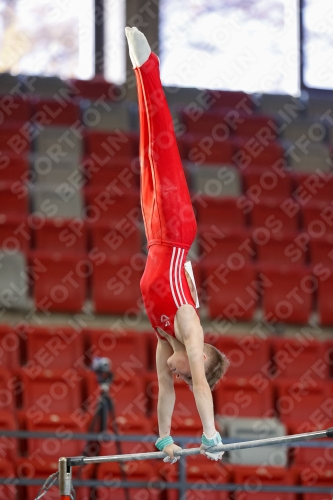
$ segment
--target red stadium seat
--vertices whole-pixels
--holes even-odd
[[[15,459],[18,454],[18,442],[16,438],[0,435],[0,472],[1,470],[1,461],[4,459]],[[0,429],[3,430],[13,431],[17,430],[16,414],[14,416],[12,411],[3,411],[1,408],[0,413]],[[1,486],[0,488],[0,499],[1,497]]]
[[[188,151],[187,159],[191,162],[195,163],[199,165],[207,163],[208,164],[214,163],[223,164],[233,164],[233,156],[235,152],[235,145],[233,141],[224,137],[215,139],[206,135],[193,135],[189,134],[186,136]]]
[[[146,371],[148,363],[148,346],[147,337],[144,332],[132,331],[119,331],[110,329],[104,330],[95,330],[91,329],[86,331],[89,341],[90,346],[93,351],[95,356],[106,357],[110,359],[112,364],[112,371],[118,373],[131,372],[133,375],[142,371]]]
[[[17,500],[17,485],[1,484],[0,487],[0,498],[7,500]],[[16,477],[14,468],[12,463],[4,459],[0,459],[0,477],[4,479],[9,479],[9,478],[13,479]]]
[[[319,177],[315,172],[312,174],[293,173],[293,178],[296,188],[293,193],[293,197],[302,205],[312,201],[325,201],[330,202],[333,198],[333,179],[331,174],[326,175],[322,173]]]
[[[298,323],[303,324],[308,323],[313,305],[313,301],[314,281],[310,270],[305,267],[295,266],[274,266],[270,264],[266,265],[259,263],[259,277],[263,294],[263,307],[265,319],[269,321],[281,321],[287,323]]]
[[[72,125],[80,122],[80,110],[79,105],[72,102],[67,98],[60,101],[53,99],[39,99],[34,102],[33,107],[33,114],[31,118],[32,123],[45,126],[50,125]]]
[[[263,201],[268,197],[279,200],[283,200],[290,197],[292,192],[292,178],[288,171],[281,168],[273,170],[274,169],[253,168],[243,171],[243,178],[245,182],[245,195],[255,203]]]
[[[307,251],[307,245],[304,241],[303,234],[292,232],[280,232],[270,233],[268,229],[261,228],[257,228],[253,230],[252,236],[255,243],[257,258],[260,264],[291,265],[302,265],[306,264]]]
[[[90,225],[91,242],[92,248],[98,253],[103,252],[111,259],[117,260],[126,258],[130,259],[134,255],[141,252],[142,248],[142,238],[140,229],[137,223],[124,218],[115,225],[111,225],[105,222],[98,223]]]
[[[0,214],[12,215],[19,216],[26,216],[28,213],[28,194],[27,187],[21,182],[18,181],[13,183],[4,182],[0,182]]]
[[[326,234],[321,237],[317,238],[309,238],[309,248],[310,260],[313,265],[318,264],[322,264],[326,267],[327,266],[333,266],[333,234]]]
[[[333,472],[333,468],[331,463],[322,470],[318,467],[310,469],[307,466],[304,470],[304,467],[297,468],[294,470],[299,472],[300,482],[301,486],[305,486],[310,488],[330,488],[330,493],[311,493],[313,492],[308,493],[306,492],[302,494],[302,500],[331,500],[332,496]],[[323,460],[321,458],[320,462]]]
[[[23,369],[21,377],[24,385],[23,400],[23,406],[27,414],[32,415],[32,423],[36,424],[39,423],[44,415],[65,413],[77,411],[81,407],[83,384],[82,377],[77,374],[77,372],[69,374],[63,371],[62,372],[49,370],[38,371],[33,379],[30,372]]]
[[[211,111],[207,111],[198,116],[198,110],[184,109],[180,112],[182,123],[185,125],[187,133],[198,135],[209,134],[216,135],[217,139],[225,137],[228,138],[231,132],[227,121],[225,121],[223,116],[220,111],[215,110]]]
[[[6,155],[20,155],[24,154],[26,155],[30,152],[31,146],[30,133],[28,130],[28,124],[24,124],[22,122],[18,123],[12,123],[8,126],[4,124],[0,127],[0,152]]]
[[[124,372],[122,373],[118,372],[110,387],[110,395],[114,402],[115,408],[115,414],[117,418],[132,418],[136,419],[139,417],[146,416],[147,412],[147,404],[148,404],[143,377],[133,376],[132,371]],[[88,410],[90,416],[94,414],[94,413],[100,392],[97,382],[95,373],[88,373],[86,376],[86,380],[88,391],[88,398],[83,405],[84,410]]]
[[[104,188],[109,185],[114,185],[116,189],[120,190],[124,192],[131,191],[139,188],[139,177],[140,165],[136,161],[128,159],[111,160],[104,164],[99,164],[93,156],[89,156],[83,161],[82,165],[84,169],[87,180],[90,186],[99,186]]]
[[[138,156],[138,139],[136,134],[120,131],[107,132],[95,131],[87,131],[85,132],[86,144],[86,152],[94,158],[99,157],[99,164],[104,164],[113,160],[124,159],[130,160]]]
[[[38,250],[70,253],[72,252],[85,253],[87,249],[87,232],[85,222],[81,219],[65,219],[60,217],[56,217],[51,219],[42,220],[35,217],[34,230],[35,246]]]
[[[256,308],[258,296],[256,278],[256,270],[252,264],[245,264],[241,261],[235,263],[234,270],[223,263],[219,265],[203,265],[203,280],[202,285],[206,291],[206,298],[209,317],[214,318],[226,319],[230,321],[235,319],[242,320],[252,320]]]
[[[74,328],[64,327],[31,327],[26,329],[26,363],[24,367],[26,373],[31,373],[32,376],[43,369],[54,370],[66,369],[77,366],[77,361],[83,359],[84,353],[82,334]]]
[[[39,310],[58,311],[64,311],[73,312],[82,310],[86,297],[86,292],[87,286],[86,279],[91,273],[89,262],[84,254],[66,254],[58,252],[52,252],[34,251],[31,256],[33,270],[35,303]]]
[[[234,377],[245,377],[249,378],[259,372],[266,367],[270,359],[270,346],[268,341],[259,338],[252,335],[233,336],[229,335],[222,335],[217,338],[215,345],[215,347],[225,354],[228,358],[230,362],[227,373],[227,378]]]
[[[328,234],[332,234],[333,230],[333,209],[332,204],[325,201],[314,201],[308,203],[302,207],[302,211],[303,225],[304,229],[308,232],[311,238],[319,238]]]
[[[97,479],[107,481],[111,481],[115,482],[115,486],[111,488],[107,486],[98,487],[96,491],[96,500],[126,500],[124,489],[117,485],[118,481],[122,478],[122,474],[120,466],[118,463],[106,463],[104,464],[100,464],[97,470]],[[159,479],[150,463],[140,462],[135,462],[135,464],[129,464],[124,466],[125,477],[130,481],[157,481]],[[153,488],[141,487],[143,488],[131,488],[130,491],[131,499],[159,500],[162,500],[161,490]]]
[[[329,455],[330,450],[311,446],[311,444],[316,444],[312,440],[309,447],[305,446],[298,446],[296,442],[295,445],[292,449],[291,455],[291,459],[292,465],[298,467],[307,468],[320,462],[324,453],[326,460]],[[302,422],[294,423],[289,424],[289,434],[298,434],[318,431],[327,429],[324,421],[322,425],[315,425],[312,423],[306,422]],[[332,440],[324,440],[320,439],[319,444],[330,444]]]
[[[319,323],[322,325],[329,325],[329,326],[333,324],[332,296],[333,284],[333,268],[332,266],[329,268],[325,266],[325,275],[319,276],[318,280],[317,303],[319,318]]]
[[[29,160],[27,155],[20,155],[8,154],[7,153],[2,157],[0,156],[0,182],[13,183],[19,181],[24,182],[28,180],[30,175],[29,164]]]
[[[123,219],[124,219],[131,224],[141,218],[141,210],[139,206],[140,202],[139,197],[139,191],[126,191],[118,192],[101,188],[102,187],[89,187],[85,189],[86,203],[86,209],[87,219],[93,224],[100,222],[105,222],[111,225],[115,225],[118,223],[124,223]]]
[[[16,400],[15,402],[14,385],[14,379],[11,374],[8,370],[4,368],[0,368],[0,406],[1,410],[6,411],[14,411]]]
[[[205,196],[201,196],[200,199],[194,202],[198,223],[200,227],[206,230],[208,227],[211,231],[215,227],[219,229],[228,228],[236,229],[237,228],[244,228],[245,224],[245,216],[244,212],[237,202],[237,198],[214,198]]]
[[[218,264],[224,262],[232,266],[233,260],[237,260],[238,263],[240,259],[244,262],[250,262],[255,254],[252,245],[251,236],[248,230],[243,228],[235,229],[226,228],[221,231],[221,235],[218,235],[209,242],[208,239],[208,232],[199,227],[199,236],[198,241],[200,248],[200,254],[202,261],[206,264],[211,263]]]
[[[234,495],[234,500],[275,500],[279,499],[284,500],[296,500],[298,496],[294,493],[260,491],[260,486],[291,486],[295,485],[295,479],[294,474],[283,467],[245,466],[234,466],[234,482],[242,486],[249,486],[244,491],[236,488]],[[252,485],[254,491],[249,490]]]
[[[261,141],[255,138],[245,139],[239,139],[237,140],[238,148],[233,158],[235,165],[239,167],[242,171],[247,168],[258,167],[269,168],[273,166],[276,168],[280,168],[285,165],[285,161],[283,157],[284,151],[281,145],[277,142],[272,142],[267,145],[263,145]]]
[[[73,97],[78,96],[90,99],[98,99],[113,100],[114,98],[118,98],[117,87],[113,84],[107,81],[99,75],[89,80],[71,79],[70,82],[72,89]]]
[[[323,341],[310,340],[304,339],[300,340],[289,338],[272,338],[271,343],[273,350],[274,376],[280,378],[298,378],[301,380],[310,375],[312,379],[324,380],[329,378],[329,368],[326,356],[326,347]]]
[[[296,231],[298,228],[298,214],[296,213],[291,215],[282,207],[289,202],[286,199],[282,204],[277,200],[266,198],[264,201],[254,204],[251,214],[251,224],[253,227],[271,229],[275,233],[283,231]]]
[[[240,117],[238,123],[237,121],[235,132],[237,136],[248,139],[252,137],[258,139],[260,144],[261,142],[264,147],[268,143],[277,140],[277,133],[275,120],[273,116],[257,115],[253,115],[249,116],[244,113]]]
[[[318,414],[319,411],[327,412],[328,405],[332,406],[332,385],[328,382],[323,382],[316,380],[315,383],[311,380],[307,382],[297,379],[279,380],[274,382],[276,392],[277,396],[276,407],[282,421],[288,425],[288,423],[304,421],[312,418],[313,414]]]
[[[31,103],[26,96],[24,98],[18,97],[14,97],[11,95],[4,95],[0,97],[0,123],[6,126],[9,124],[13,126],[18,124],[23,125],[24,123],[29,121],[31,114]]]
[[[145,260],[144,255],[136,254],[130,260],[126,259],[121,261],[107,258],[101,265],[94,263],[92,278],[92,296],[95,312],[99,313],[120,314],[124,314],[137,313],[140,309],[141,299],[140,282],[144,268]]]
[[[31,230],[27,221],[26,217],[19,216],[13,215],[6,215],[2,214],[0,217],[0,247],[6,251],[10,251],[10,252],[19,250],[26,253],[29,249],[31,241]]]
[[[207,102],[209,102],[210,109],[214,109],[227,108],[220,111],[224,112],[227,110],[235,109],[241,112],[245,109],[254,109],[254,102],[249,94],[241,91],[223,91],[210,90],[206,91],[210,98],[207,98]]]
[[[221,380],[214,392],[215,396],[215,412],[224,416],[233,418],[242,417],[258,417],[271,416],[273,409],[273,393],[271,381],[262,378],[260,383],[256,382],[256,376],[249,380],[246,378],[231,378],[227,377]]]
[[[88,428],[86,424],[77,425],[73,420],[70,414],[66,415],[53,413],[51,414],[42,416],[41,420],[37,424],[27,417],[25,423],[26,430],[32,432],[45,432],[54,433],[53,437],[40,439],[36,438],[28,438],[27,445],[28,456],[36,455],[46,457],[67,456],[78,456],[82,455],[86,441],[71,439],[71,433],[86,433]],[[64,439],[60,439],[58,435],[63,433],[68,436]]]
[[[20,366],[20,341],[19,337],[15,331],[11,326],[7,325],[0,325],[0,368],[6,368],[9,370],[14,370]]]

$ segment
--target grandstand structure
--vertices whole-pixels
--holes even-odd
[[[0,484],[0,497],[10,500],[33,500],[41,486],[28,480],[37,479],[42,482],[58,468],[58,457],[81,455],[100,390],[90,366],[95,355],[111,359],[114,376],[110,391],[115,406],[123,453],[154,452],[153,437],[157,431],[157,378],[155,368],[156,337],[148,323],[142,303],[139,284],[147,256],[140,205],[138,109],[129,83],[119,87],[97,76],[91,81],[0,74],[0,429],[4,431],[0,439],[0,478],[20,478],[18,484]],[[201,306],[200,313],[208,340],[230,358],[230,369],[213,393],[218,428],[226,440],[264,438],[326,429],[333,423],[333,171],[332,164],[333,124],[332,98],[303,93],[298,97],[200,89],[165,88],[198,224],[198,236],[190,252]],[[333,488],[333,451],[327,440],[327,447],[271,447],[261,450],[236,450],[225,455],[220,463],[212,465],[204,456],[188,457],[184,474],[189,483],[234,484],[234,489],[190,492],[186,498],[235,499],[276,499],[276,493],[242,491],[240,487],[249,484],[291,487],[277,495],[286,500],[323,500],[329,493],[297,491],[292,487]],[[194,446],[203,431],[193,396],[184,382],[175,380],[177,398],[172,433],[186,446]],[[97,486],[78,486],[77,499],[125,499],[123,488],[104,487],[102,482],[122,479],[120,464],[102,464],[83,468],[80,480],[100,480]],[[125,466],[126,478],[132,481],[176,481],[179,477],[180,465],[145,462]],[[177,500],[178,491],[150,487],[128,489],[132,499]],[[117,454],[115,442],[103,440],[98,453],[105,455]],[[49,498],[58,498],[57,492],[48,491]],[[51,433],[49,437],[38,437],[38,432]],[[82,434],[81,439],[70,439],[73,434]]]

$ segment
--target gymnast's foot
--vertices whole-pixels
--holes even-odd
[[[125,32],[127,39],[129,47],[129,53],[133,68],[141,67],[148,59],[150,55],[151,51],[150,47],[146,38],[142,32],[141,32],[136,28],[125,27]]]

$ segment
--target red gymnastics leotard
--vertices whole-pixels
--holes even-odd
[[[141,204],[148,245],[148,255],[145,270],[140,283],[143,300],[149,320],[158,335],[157,326],[174,337],[174,318],[179,307],[186,304],[196,307],[186,279],[184,266],[188,251],[196,235],[196,222],[186,181],[178,149],[171,116],[160,80],[159,61],[155,54],[151,53],[147,61],[140,67],[135,69],[138,94],[140,121]]]

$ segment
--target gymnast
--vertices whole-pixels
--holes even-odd
[[[140,126],[141,204],[148,246],[148,255],[145,270],[140,283],[143,300],[149,320],[158,337],[156,361],[159,389],[157,410],[158,414],[159,437],[155,446],[167,454],[165,461],[173,463],[180,457],[174,457],[174,452],[181,449],[174,442],[170,434],[175,398],[173,376],[183,379],[191,388],[203,426],[201,453],[213,460],[220,460],[224,452],[212,453],[206,451],[209,447],[222,443],[220,434],[215,430],[213,402],[211,390],[225,373],[229,363],[225,355],[209,344],[204,343],[204,334],[196,309],[199,305],[191,263],[186,261],[187,254],[196,234],[196,222],[184,173],[178,150],[171,116],[161,84],[159,70],[159,59],[151,50],[146,37],[136,28],[127,27],[125,31],[129,47],[129,55],[135,72],[138,94]]]

